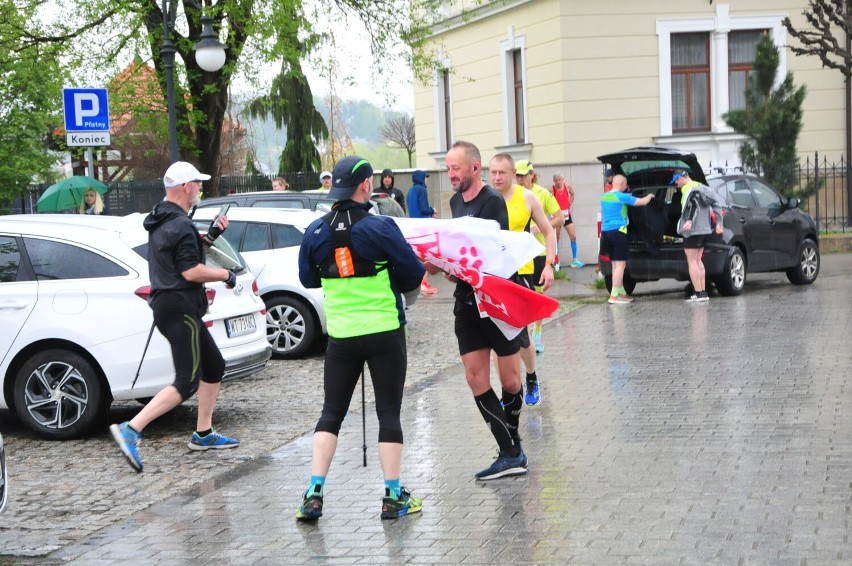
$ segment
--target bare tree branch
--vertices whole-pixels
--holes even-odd
[[[409,167],[413,167],[413,162],[412,157],[415,151],[416,143],[414,119],[409,116],[404,115],[390,118],[383,127],[381,132],[384,139],[389,142],[398,146],[405,150],[408,156]]]

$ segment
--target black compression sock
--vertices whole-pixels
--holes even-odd
[[[513,449],[513,443],[509,428],[506,422],[506,417],[495,392],[490,388],[484,394],[474,397],[477,407],[486,423],[490,429],[501,450],[506,451]]]

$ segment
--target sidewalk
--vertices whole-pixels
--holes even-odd
[[[424,503],[423,513],[393,521],[380,521],[381,474],[377,455],[375,415],[367,406],[368,467],[362,467],[361,415],[351,413],[341,432],[339,450],[327,482],[324,516],[315,524],[298,524],[293,517],[309,475],[310,433],[261,458],[146,510],[38,562],[109,564],[124,560],[148,564],[362,564],[805,564],[848,564],[852,555],[849,472],[852,468],[852,402],[848,394],[852,308],[848,299],[849,276],[824,273],[812,287],[802,288],[779,282],[764,283],[738,297],[687,306],[676,293],[645,297],[628,306],[591,305],[558,318],[544,328],[545,353],[538,357],[544,397],[541,406],[522,410],[521,433],[530,463],[528,475],[476,483],[473,474],[495,458],[495,445],[472,401],[459,364],[406,391],[403,412],[406,440],[402,480]]]

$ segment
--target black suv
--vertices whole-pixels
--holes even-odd
[[[650,146],[636,148],[598,157],[599,161],[610,166],[615,173],[626,175],[630,194],[640,197],[652,191],[655,196],[646,207],[628,207],[630,252],[624,279],[625,290],[631,294],[637,282],[672,278],[682,281],[690,281],[681,236],[675,231],[681,211],[680,194],[669,182],[675,170],[687,170],[692,179],[708,186],[722,197],[727,206],[723,219],[724,234],[711,236],[702,257],[708,279],[721,295],[731,296],[741,294],[749,273],[783,271],[791,282],[798,285],[812,284],[816,279],[821,266],[816,225],[812,217],[798,208],[798,198],[787,199],[757,176],[743,173],[718,173],[705,177],[694,154],[671,148]],[[612,269],[608,250],[602,245],[598,263],[610,290]]]

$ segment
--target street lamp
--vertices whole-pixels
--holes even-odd
[[[170,39],[171,30],[174,26],[176,17],[177,0],[162,0],[162,7],[164,35],[161,52],[163,58],[166,77],[167,98],[169,119],[170,155],[172,164],[180,159],[178,148],[175,102],[174,77],[174,64],[176,51]],[[217,40],[217,36],[213,29],[213,18],[203,14],[201,18],[202,28],[202,33],[198,43],[192,48],[196,53],[196,61],[201,69],[207,72],[215,72],[222,68],[225,62],[225,46]]]

